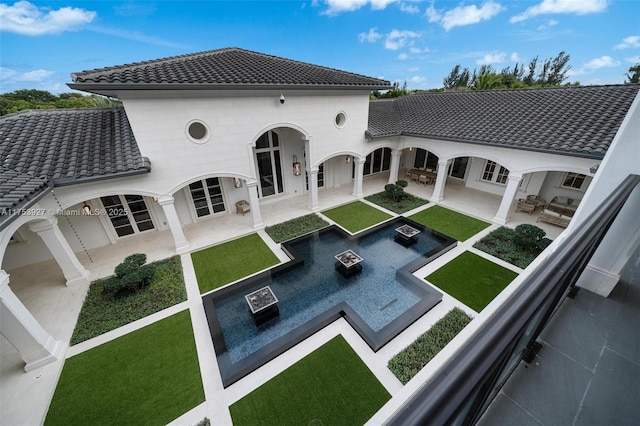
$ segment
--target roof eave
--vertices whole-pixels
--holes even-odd
[[[46,195],[53,190],[54,184],[49,180],[39,191],[28,198],[23,202],[11,209],[13,213],[6,215],[0,215],[0,231],[4,230],[6,227],[19,217],[20,217],[23,211],[28,209],[34,205]]]
[[[56,187],[66,186],[93,182],[102,181],[125,177],[147,174],[151,172],[151,161],[146,157],[142,157],[142,168],[118,172],[105,175],[100,175],[81,177],[68,177],[52,179],[53,183]]]

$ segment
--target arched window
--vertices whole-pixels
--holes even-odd
[[[283,191],[283,180],[281,162],[281,152],[278,134],[273,131],[268,131],[261,136],[256,142],[255,153],[260,186],[259,184],[259,197],[266,197],[284,192]]]

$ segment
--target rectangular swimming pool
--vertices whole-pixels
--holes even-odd
[[[428,229],[405,218],[397,218],[352,237],[335,225],[281,245],[292,260],[271,270],[202,297],[224,385],[226,387],[340,317],[344,317],[375,352],[439,302],[443,295],[413,276],[413,272],[456,245],[457,241]],[[268,285],[278,301],[279,315],[257,326],[244,296]],[[336,255],[351,249],[364,259],[359,263],[363,271],[348,277],[336,270]],[[409,225],[421,231],[415,238],[415,243],[405,245],[395,241],[397,234],[395,229],[403,225]]]

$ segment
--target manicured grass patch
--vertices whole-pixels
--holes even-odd
[[[45,425],[164,425],[193,408],[204,401],[204,394],[189,311],[187,310],[68,359],[66,361],[45,421]]]
[[[125,297],[117,298],[110,298],[103,296],[102,292],[107,278],[95,281],[91,284],[78,318],[70,343],[73,345],[97,336],[174,305],[186,300],[186,293],[181,263],[178,256],[153,263],[158,266],[150,285],[142,290]]]
[[[289,240],[311,232],[325,227],[330,224],[315,214],[310,214],[271,226],[265,228],[266,233],[277,243]]]
[[[425,278],[428,281],[477,312],[479,312],[505,288],[518,274],[470,252],[466,251],[448,263]]]
[[[397,214],[401,214],[428,203],[428,201],[405,192],[403,199],[398,202],[394,201],[391,195],[386,192],[381,192],[365,197],[365,199]]]
[[[388,367],[397,378],[404,384],[408,382],[460,332],[472,319],[471,317],[459,308],[454,308],[438,321],[426,332],[399,353],[394,356],[388,363]]]
[[[250,235],[196,252],[191,254],[199,287],[201,294],[214,289],[280,263],[277,257],[257,234]]]
[[[426,209],[411,216],[411,219],[443,234],[447,235],[460,241],[464,241],[491,225],[488,223],[439,206],[433,206],[430,208]]]
[[[385,403],[390,399],[390,395],[347,343],[341,335],[333,339],[286,370],[232,405],[230,409],[234,426],[251,425],[362,425]]]
[[[348,204],[324,211],[322,213],[352,233],[355,233],[391,218],[391,216],[379,210],[360,201],[356,201]]]
[[[518,245],[514,240],[516,236],[516,231],[510,228],[504,227],[500,227],[475,243],[473,247],[503,260],[514,265],[524,269],[553,241],[547,238],[543,238],[536,247],[526,249]]]

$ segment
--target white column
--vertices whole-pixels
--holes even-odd
[[[391,150],[391,161],[389,175],[389,179],[388,184],[394,184],[398,179],[398,175],[400,163],[400,159],[403,151],[397,150]]]
[[[24,370],[30,371],[56,361],[61,354],[63,347],[60,343],[47,333],[23,304],[19,300],[9,287],[9,275],[4,271],[0,271],[0,332],[17,350],[25,363]]]
[[[310,170],[308,175],[309,179],[310,196],[309,201],[309,209],[314,212],[319,211],[320,207],[319,208],[318,189],[318,178],[319,168],[315,167]]]
[[[493,219],[493,222],[504,226],[509,220],[509,214],[517,192],[518,187],[522,179],[522,174],[511,172],[508,177],[507,187],[506,187],[500,206],[496,215]]]
[[[257,181],[253,180],[251,181],[247,181],[246,184],[249,196],[249,201],[251,209],[250,211],[252,216],[252,223],[254,229],[260,229],[264,228],[264,224],[261,215],[259,200],[258,196]]]
[[[170,230],[173,236],[177,254],[182,254],[188,252],[190,245],[184,234],[183,229],[176,211],[174,203],[174,198],[170,195],[163,195],[158,199],[158,203],[160,204],[164,212]]]
[[[443,194],[444,192],[444,188],[447,176],[448,164],[448,160],[439,160],[436,180],[434,187],[433,193],[431,199],[436,202],[442,201],[444,198]]]
[[[64,237],[57,224],[58,219],[52,216],[44,220],[39,220],[29,225],[29,229],[37,234],[42,240],[58,264],[61,268],[66,279],[66,285],[71,286],[83,284],[88,284],[90,273],[82,265]]]
[[[356,162],[356,166],[354,184],[353,196],[359,198],[363,198],[363,177],[364,165],[367,158],[354,157],[354,161]]]

